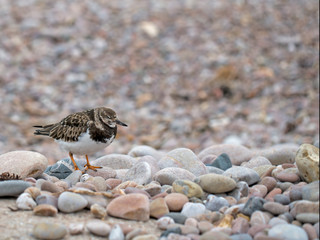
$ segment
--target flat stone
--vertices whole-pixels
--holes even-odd
[[[299,149],[296,155],[295,160],[301,176],[305,181],[309,183],[314,181],[318,181],[319,179],[319,148],[314,146],[310,144],[302,144]]]
[[[147,196],[143,194],[137,193],[132,193],[134,194],[122,195],[114,199],[108,204],[107,209],[107,213],[112,216],[130,220],[147,221],[149,218],[150,211],[149,204],[149,200]]]
[[[97,166],[108,167],[114,169],[127,169],[132,167],[137,161],[136,159],[128,155],[120,154],[111,154],[104,156],[97,159],[91,162],[92,165]]]
[[[165,168],[159,171],[154,175],[153,180],[157,181],[158,182],[162,185],[172,185],[175,180],[188,180],[193,181],[196,177],[194,174],[185,169],[174,167],[167,167],[169,168]]]
[[[133,181],[137,183],[137,184],[141,184],[141,185],[150,183],[152,179],[152,175],[151,168],[149,164],[145,162],[137,162],[136,164],[127,171],[125,177],[124,176],[124,181]]]
[[[230,168],[223,173],[223,176],[231,177],[233,179],[237,182],[242,181],[244,181],[248,183],[248,185],[251,185],[258,182],[260,179],[260,177],[257,172],[251,169],[244,167],[236,166],[232,166],[234,167]]]
[[[72,223],[69,225],[69,229],[68,227],[70,235],[78,235],[83,233],[85,228],[84,227],[84,223]]]
[[[260,184],[265,185],[267,188],[268,192],[269,192],[275,188],[277,184],[277,183],[276,179],[272,177],[267,176],[263,178],[262,178],[260,182]]]
[[[278,194],[274,196],[274,202],[276,202],[284,205],[288,205],[290,202],[290,198],[287,196],[283,194]]]
[[[319,213],[300,213],[296,215],[296,219],[301,222],[305,223],[309,223],[314,224],[318,222],[319,222]]]
[[[162,169],[169,167],[176,167],[185,169],[192,173],[196,176],[199,176],[207,173],[207,171],[206,167],[199,159],[190,149],[184,148],[178,148],[169,152],[163,157],[159,160],[158,166]]]
[[[82,210],[83,209],[87,206],[88,202],[84,197],[79,194],[70,192],[64,192],[59,196],[58,201],[58,209],[63,212],[68,213],[70,213]]]
[[[17,196],[25,191],[25,189],[26,189],[32,186],[30,183],[22,180],[8,180],[6,181],[0,181],[0,197],[13,196]]]
[[[59,179],[64,179],[68,177],[74,170],[74,166],[73,163],[70,158],[66,158],[58,161],[54,164],[52,166],[48,166],[45,171],[46,174],[57,177]],[[75,161],[80,170],[83,170],[86,163],[86,160],[82,159],[76,159]]]
[[[91,176],[95,177],[99,176],[106,180],[107,179],[111,178],[115,178],[117,174],[115,170],[109,167],[103,167],[101,168],[96,170],[96,171],[89,169],[85,172]]]
[[[199,177],[195,179],[195,182],[199,184],[202,188],[205,191],[209,193],[221,193],[228,192],[232,190],[236,187],[236,183],[234,180],[227,176],[217,174],[209,173],[211,174],[206,174]]]
[[[264,203],[263,208],[267,211],[274,215],[279,215],[289,211],[289,206],[285,206],[279,203],[273,202],[266,202],[268,203]]]
[[[319,213],[319,202],[313,202],[305,200],[302,200],[294,202],[294,206],[292,208],[290,212],[293,217],[296,217],[298,214],[303,213]]]
[[[42,222],[35,224],[32,234],[33,236],[39,239],[47,239],[51,240],[58,239],[62,239],[67,233],[67,228],[63,225],[58,223],[46,222]]]
[[[261,179],[262,178],[266,176],[271,176],[271,174],[272,170],[276,168],[276,166],[270,165],[261,165],[263,166],[254,167],[253,170],[257,172]]]
[[[276,237],[280,239],[287,240],[308,240],[308,237],[305,231],[301,228],[291,224],[280,224],[271,228],[268,232],[268,236],[272,237]]]
[[[253,155],[253,152],[247,148],[241,145],[231,144],[221,144],[219,145],[214,145],[205,149],[199,153],[198,157],[202,160],[204,158],[208,155],[214,155],[218,156],[222,154],[223,153],[227,153],[233,165],[239,165],[243,162],[246,162],[250,160]]]
[[[90,233],[91,233],[98,236],[104,237],[108,236],[111,230],[111,229],[110,225],[101,220],[93,219],[95,220],[89,220],[86,225],[86,226]]]
[[[14,174],[18,175],[22,179],[29,177],[33,177],[35,178],[41,175],[45,170],[47,168],[48,162],[47,158],[43,155],[39,153],[31,151],[11,151],[13,152],[8,152],[0,155],[0,173],[9,172],[10,174]]]
[[[191,197],[196,197],[200,198],[203,194],[202,188],[197,184],[188,180],[177,180],[173,182],[172,186],[173,188],[173,192],[180,193],[184,194],[185,195],[190,198]]]
[[[45,181],[41,186],[41,190],[43,191],[47,191],[52,193],[56,193],[64,191],[63,190],[63,188],[59,187],[55,184],[51,182],[47,181]]]

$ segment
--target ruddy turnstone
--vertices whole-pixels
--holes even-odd
[[[57,142],[58,142],[61,148],[69,152],[69,155],[74,165],[75,170],[80,170],[74,160],[73,154],[81,155],[85,155],[87,162],[85,170],[91,169],[102,168],[90,165],[88,158],[88,154],[91,154],[103,149],[109,145],[115,138],[117,131],[117,125],[125,126],[126,128],[127,125],[119,120],[118,119],[115,111],[109,108],[101,107],[93,109],[71,114],[66,117],[57,123],[40,126],[33,126],[40,129],[35,130],[34,135],[43,135],[51,137]]]

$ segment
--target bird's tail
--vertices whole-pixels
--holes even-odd
[[[36,129],[34,133],[34,135],[42,135],[49,136],[51,130],[54,125],[55,124],[49,124],[51,125],[39,126],[41,125],[34,126],[32,127],[39,128],[41,129]]]

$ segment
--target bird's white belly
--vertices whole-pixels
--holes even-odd
[[[113,137],[105,143],[97,142],[92,140],[89,135],[88,130],[87,132],[83,134],[79,137],[77,142],[67,142],[60,140],[56,140],[61,148],[66,151],[70,152],[77,155],[89,155],[101,150],[105,148],[113,141],[114,137]]]

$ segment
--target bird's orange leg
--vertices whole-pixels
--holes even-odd
[[[103,168],[102,167],[94,166],[90,165],[88,158],[88,157],[89,156],[85,155],[86,156],[87,164],[85,164],[85,168],[86,166],[85,171],[89,169],[91,169],[95,171],[98,171],[95,169],[99,168]]]
[[[73,155],[70,151],[69,154],[69,155],[74,165],[74,169],[76,170],[80,170],[77,165],[73,157]]]

